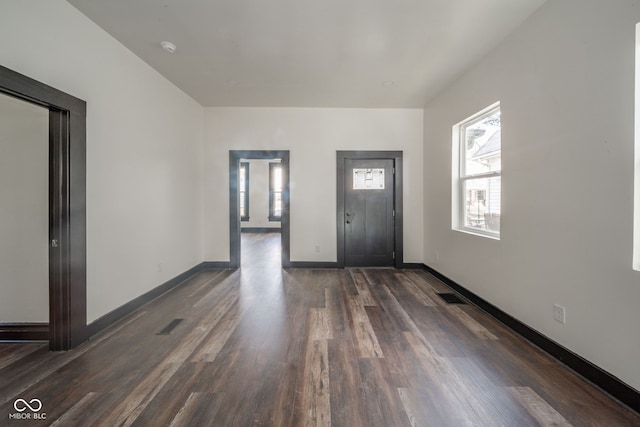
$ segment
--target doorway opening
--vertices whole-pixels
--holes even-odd
[[[48,251],[49,221],[49,174],[49,144],[48,140],[49,112],[46,108],[0,93],[0,201],[0,272],[0,325],[11,324],[14,330],[19,327],[23,332],[15,331],[15,338],[29,338],[35,340],[48,340],[49,304],[49,255]]]
[[[289,150],[230,150],[229,159],[230,260],[229,268],[239,268],[242,264],[242,241],[249,238],[248,234],[261,234],[270,235],[270,252],[273,256],[274,233],[279,234],[280,246],[279,260],[282,267],[290,267],[289,207],[290,203],[289,182]],[[263,198],[251,198],[251,194],[254,189],[256,193],[262,193]],[[255,243],[259,240],[255,235],[250,242]],[[262,246],[256,243],[255,247]]]
[[[256,232],[252,231],[248,232],[243,231],[241,234],[241,270],[255,269],[263,273],[275,269],[281,269],[281,253],[282,249],[281,240],[281,233],[278,231],[264,231]]]
[[[337,151],[337,258],[339,267],[365,266],[370,267],[391,266],[397,268],[403,268],[402,151]]]
[[[32,328],[28,323],[0,323],[0,340],[25,340],[48,339],[50,351],[71,349],[87,339],[86,321],[86,157],[85,153],[86,137],[86,102],[4,67],[0,66],[0,93],[46,108],[48,112],[48,233],[47,239],[48,257],[48,289],[49,319],[48,326],[38,325]]]

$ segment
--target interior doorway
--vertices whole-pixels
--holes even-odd
[[[246,184],[247,178],[252,176],[250,168],[248,174],[240,168],[245,166],[252,160],[270,160],[269,165],[270,172],[269,177],[273,173],[271,164],[278,163],[278,178],[279,184],[276,189],[272,184],[265,188],[269,193],[269,206],[268,215],[270,220],[279,222],[281,249],[280,259],[282,267],[290,267],[290,232],[289,228],[290,212],[289,169],[289,150],[229,150],[229,196],[230,228],[230,268],[241,268],[242,252],[242,219],[251,218],[252,205],[246,197],[246,187],[240,185],[241,181]],[[261,229],[267,227],[246,227],[254,229],[251,231],[266,231]],[[255,178],[249,178],[249,182],[255,183]]]
[[[0,93],[0,201],[0,281],[0,324],[22,325],[23,337],[28,330],[33,339],[48,340],[49,304],[49,260],[48,247],[49,225],[49,144],[48,140],[49,112],[44,107]]]
[[[342,267],[352,267],[356,266],[377,267],[391,266],[402,269],[403,264],[402,237],[403,233],[402,192],[402,152],[392,151],[337,151],[337,208],[338,264]]]
[[[0,66],[0,93],[46,108],[48,112],[48,225],[47,247],[48,251],[48,281],[49,321],[47,326],[37,325],[33,328],[27,323],[0,323],[0,340],[22,340],[49,339],[49,350],[69,350],[87,339],[86,310],[86,102],[7,68]]]

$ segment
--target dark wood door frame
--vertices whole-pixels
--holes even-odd
[[[230,257],[229,268],[240,268],[241,248],[240,242],[241,224],[239,213],[239,204],[238,175],[240,159],[280,159],[283,171],[282,213],[281,218],[281,251],[282,267],[286,268],[291,266],[290,255],[290,198],[289,175],[289,150],[229,150],[229,185]]]
[[[402,178],[403,174],[402,163],[403,151],[337,151],[336,177],[337,189],[337,263],[339,268],[345,268],[345,227],[344,223],[345,213],[345,193],[344,189],[345,181],[345,159],[393,159],[395,171],[394,180],[395,236],[394,245],[395,256],[394,265],[395,268],[403,268],[403,189]]]
[[[71,349],[87,339],[86,292],[86,102],[0,65],[0,92],[44,107],[49,110],[49,310],[48,340],[52,351]],[[0,339],[3,339],[2,330],[0,326]]]

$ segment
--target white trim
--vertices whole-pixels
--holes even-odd
[[[461,232],[462,233],[474,235],[482,237],[490,238],[494,240],[500,240],[500,234],[495,232],[461,226],[463,227],[454,228],[453,231]]]
[[[486,178],[498,177],[501,176],[501,171],[492,171],[490,172],[482,173],[466,175],[464,176],[460,176],[460,179],[467,180],[471,179]]]
[[[633,222],[633,240],[632,263],[632,268],[637,271],[640,271],[640,22],[636,26],[635,53],[635,100],[634,123],[634,199]]]

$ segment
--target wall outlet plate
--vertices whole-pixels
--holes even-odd
[[[564,324],[566,323],[566,318],[565,307],[561,306],[557,304],[554,304],[553,309],[553,318],[558,322]]]

